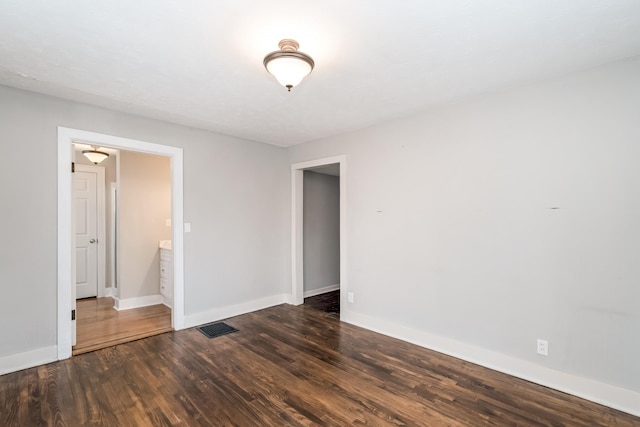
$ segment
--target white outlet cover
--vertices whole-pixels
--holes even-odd
[[[354,293],[352,292],[348,292],[347,294],[347,298],[349,303],[353,303],[354,301]]]
[[[191,232],[191,223],[187,222],[185,223],[184,224],[184,232],[187,233]]]
[[[548,356],[548,340],[538,339],[537,342],[537,354],[543,355],[544,356]]]

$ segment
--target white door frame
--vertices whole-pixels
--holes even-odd
[[[97,189],[96,197],[97,201],[96,205],[97,209],[97,296],[101,297],[105,296],[106,266],[106,255],[105,208],[105,171],[104,167],[76,164],[75,167],[76,172],[88,172],[95,173],[97,177],[96,181]]]
[[[117,198],[119,187],[117,182],[110,182],[110,191],[109,195],[110,199],[110,223],[108,228],[108,232],[110,237],[110,243],[109,252],[111,261],[110,266],[110,271],[111,283],[109,283],[110,292],[107,294],[105,289],[105,297],[111,297],[116,296],[115,292],[118,281],[116,276],[117,270],[116,235],[117,217],[118,211]]]
[[[304,195],[303,188],[304,170],[321,166],[338,163],[340,168],[340,288],[340,319],[346,318],[347,304],[348,277],[347,262],[347,224],[346,155],[331,157],[291,164],[291,250],[292,282],[292,303],[297,306],[304,302],[303,226],[303,201]]]
[[[172,327],[176,330],[184,329],[184,276],[183,227],[178,225],[183,223],[183,148],[168,146],[92,132],[62,127],[58,127],[58,291],[57,354],[59,360],[71,357],[72,351],[71,288],[75,281],[75,271],[73,267],[74,247],[72,221],[72,178],[71,174],[72,146],[74,142],[166,156],[171,158],[172,224],[172,240],[174,259],[174,287],[172,317]]]

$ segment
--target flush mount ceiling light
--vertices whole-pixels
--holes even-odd
[[[289,90],[300,83],[304,77],[308,75],[314,68],[314,60],[308,55],[298,51],[299,45],[295,40],[289,39],[282,39],[278,45],[281,50],[272,52],[265,56],[263,63],[268,72],[274,76],[278,81]]]
[[[109,157],[109,154],[105,152],[99,151],[98,150],[99,147],[95,145],[92,145],[92,150],[83,150],[82,153],[83,155],[96,165],[104,160]]]

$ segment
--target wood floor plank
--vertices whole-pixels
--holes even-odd
[[[171,309],[162,304],[119,311],[113,308],[113,299],[109,297],[103,298],[93,298],[77,301],[77,320],[76,343],[72,350],[73,356],[152,336],[171,331]]]
[[[239,329],[235,334],[209,339],[195,329],[167,333],[73,357],[67,360],[0,376],[0,426],[8,426],[312,426],[316,425],[335,426],[355,425],[386,426],[640,426],[639,418],[504,374],[341,322],[333,315],[310,307],[283,305],[228,319],[227,323]]]

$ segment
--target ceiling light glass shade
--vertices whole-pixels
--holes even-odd
[[[83,149],[82,154],[92,162],[95,164],[97,164],[109,157],[109,154],[105,152],[99,151],[97,150],[98,146],[93,146],[93,150],[84,150]]]
[[[287,57],[279,57],[271,60],[266,66],[267,70],[278,80],[278,82],[289,89],[297,85],[311,72],[312,68],[310,64],[297,58]]]
[[[268,72],[274,76],[278,81],[290,91],[293,87],[298,85],[313,69],[314,65],[313,59],[308,55],[297,51],[299,45],[295,40],[285,39],[279,42],[280,51],[276,51],[269,54],[264,58],[264,65]]]

